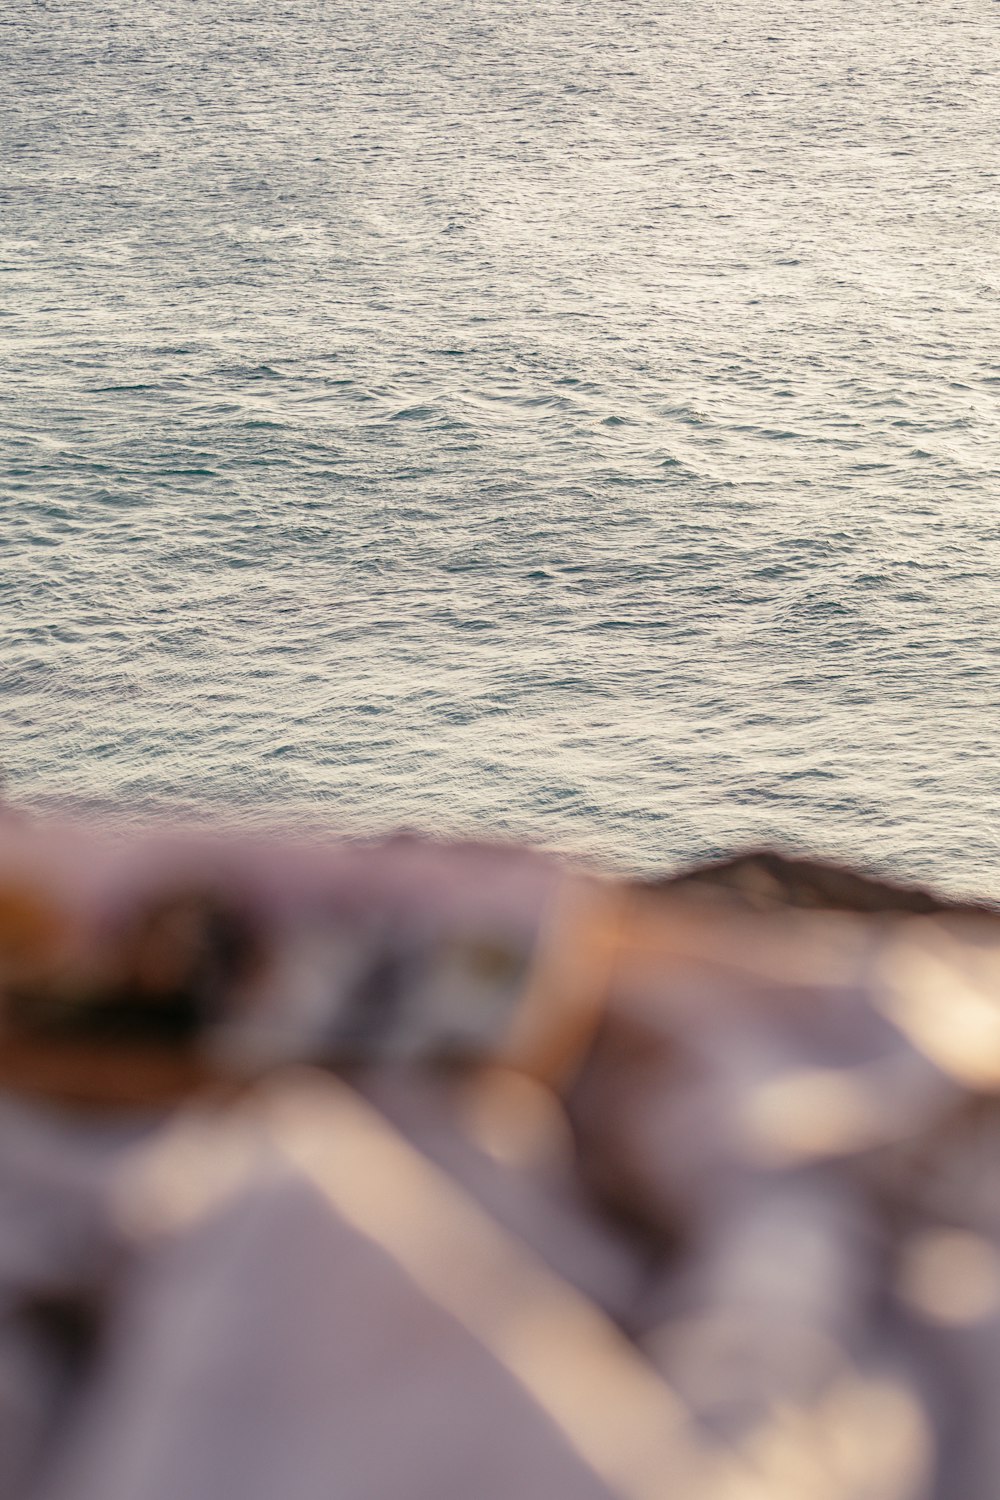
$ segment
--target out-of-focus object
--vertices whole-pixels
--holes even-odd
[[[615,882],[515,847],[399,840],[354,844],[160,831],[140,838],[24,821],[3,827],[0,854],[0,1500],[268,1500],[618,1497],[622,1500],[993,1500],[1000,1489],[1000,1433],[991,1409],[1000,1365],[1000,919],[994,910],[763,851],[656,883]]]

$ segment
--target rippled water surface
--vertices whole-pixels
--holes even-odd
[[[773,837],[961,889],[1000,893],[1000,4],[965,0],[751,4],[748,0],[387,0],[365,7],[320,0],[26,0],[0,15],[0,680],[8,793],[18,802],[71,796],[137,811],[167,801],[368,826],[499,829],[641,869]]]

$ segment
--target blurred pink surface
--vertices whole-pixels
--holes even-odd
[[[993,1499],[1000,1490],[1000,1426],[992,1418],[1000,1366],[1000,1112],[1000,932],[988,913],[759,909],[719,890],[627,887],[515,848],[400,840],[361,846],[159,832],[142,841],[23,823],[0,838],[0,954],[4,999],[0,1125],[0,1500],[268,1500],[682,1496],[686,1500]],[[207,1085],[138,1110],[93,1088],[84,1113],[46,1092],[44,1061],[57,1053],[81,1072],[136,1036],[147,1051],[202,1059]],[[187,1019],[178,1035],[142,1032],[143,1018],[177,1006]]]

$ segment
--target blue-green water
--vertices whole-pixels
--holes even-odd
[[[774,837],[963,890],[1000,891],[1000,5],[959,0],[881,7],[697,0],[668,8],[645,0],[440,0],[372,6],[248,0],[60,0],[9,7],[0,18],[0,756],[14,802],[77,798],[137,816],[165,802],[366,828],[394,823],[514,833],[642,869]]]

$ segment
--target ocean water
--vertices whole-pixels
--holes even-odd
[[[1000,895],[1000,6],[992,0],[898,0],[886,7],[808,0],[382,0],[366,7],[323,0],[25,0],[0,14],[0,760],[15,804],[78,802],[133,819],[163,805],[353,829],[396,825],[513,835],[645,871],[766,839],[959,889]]]

